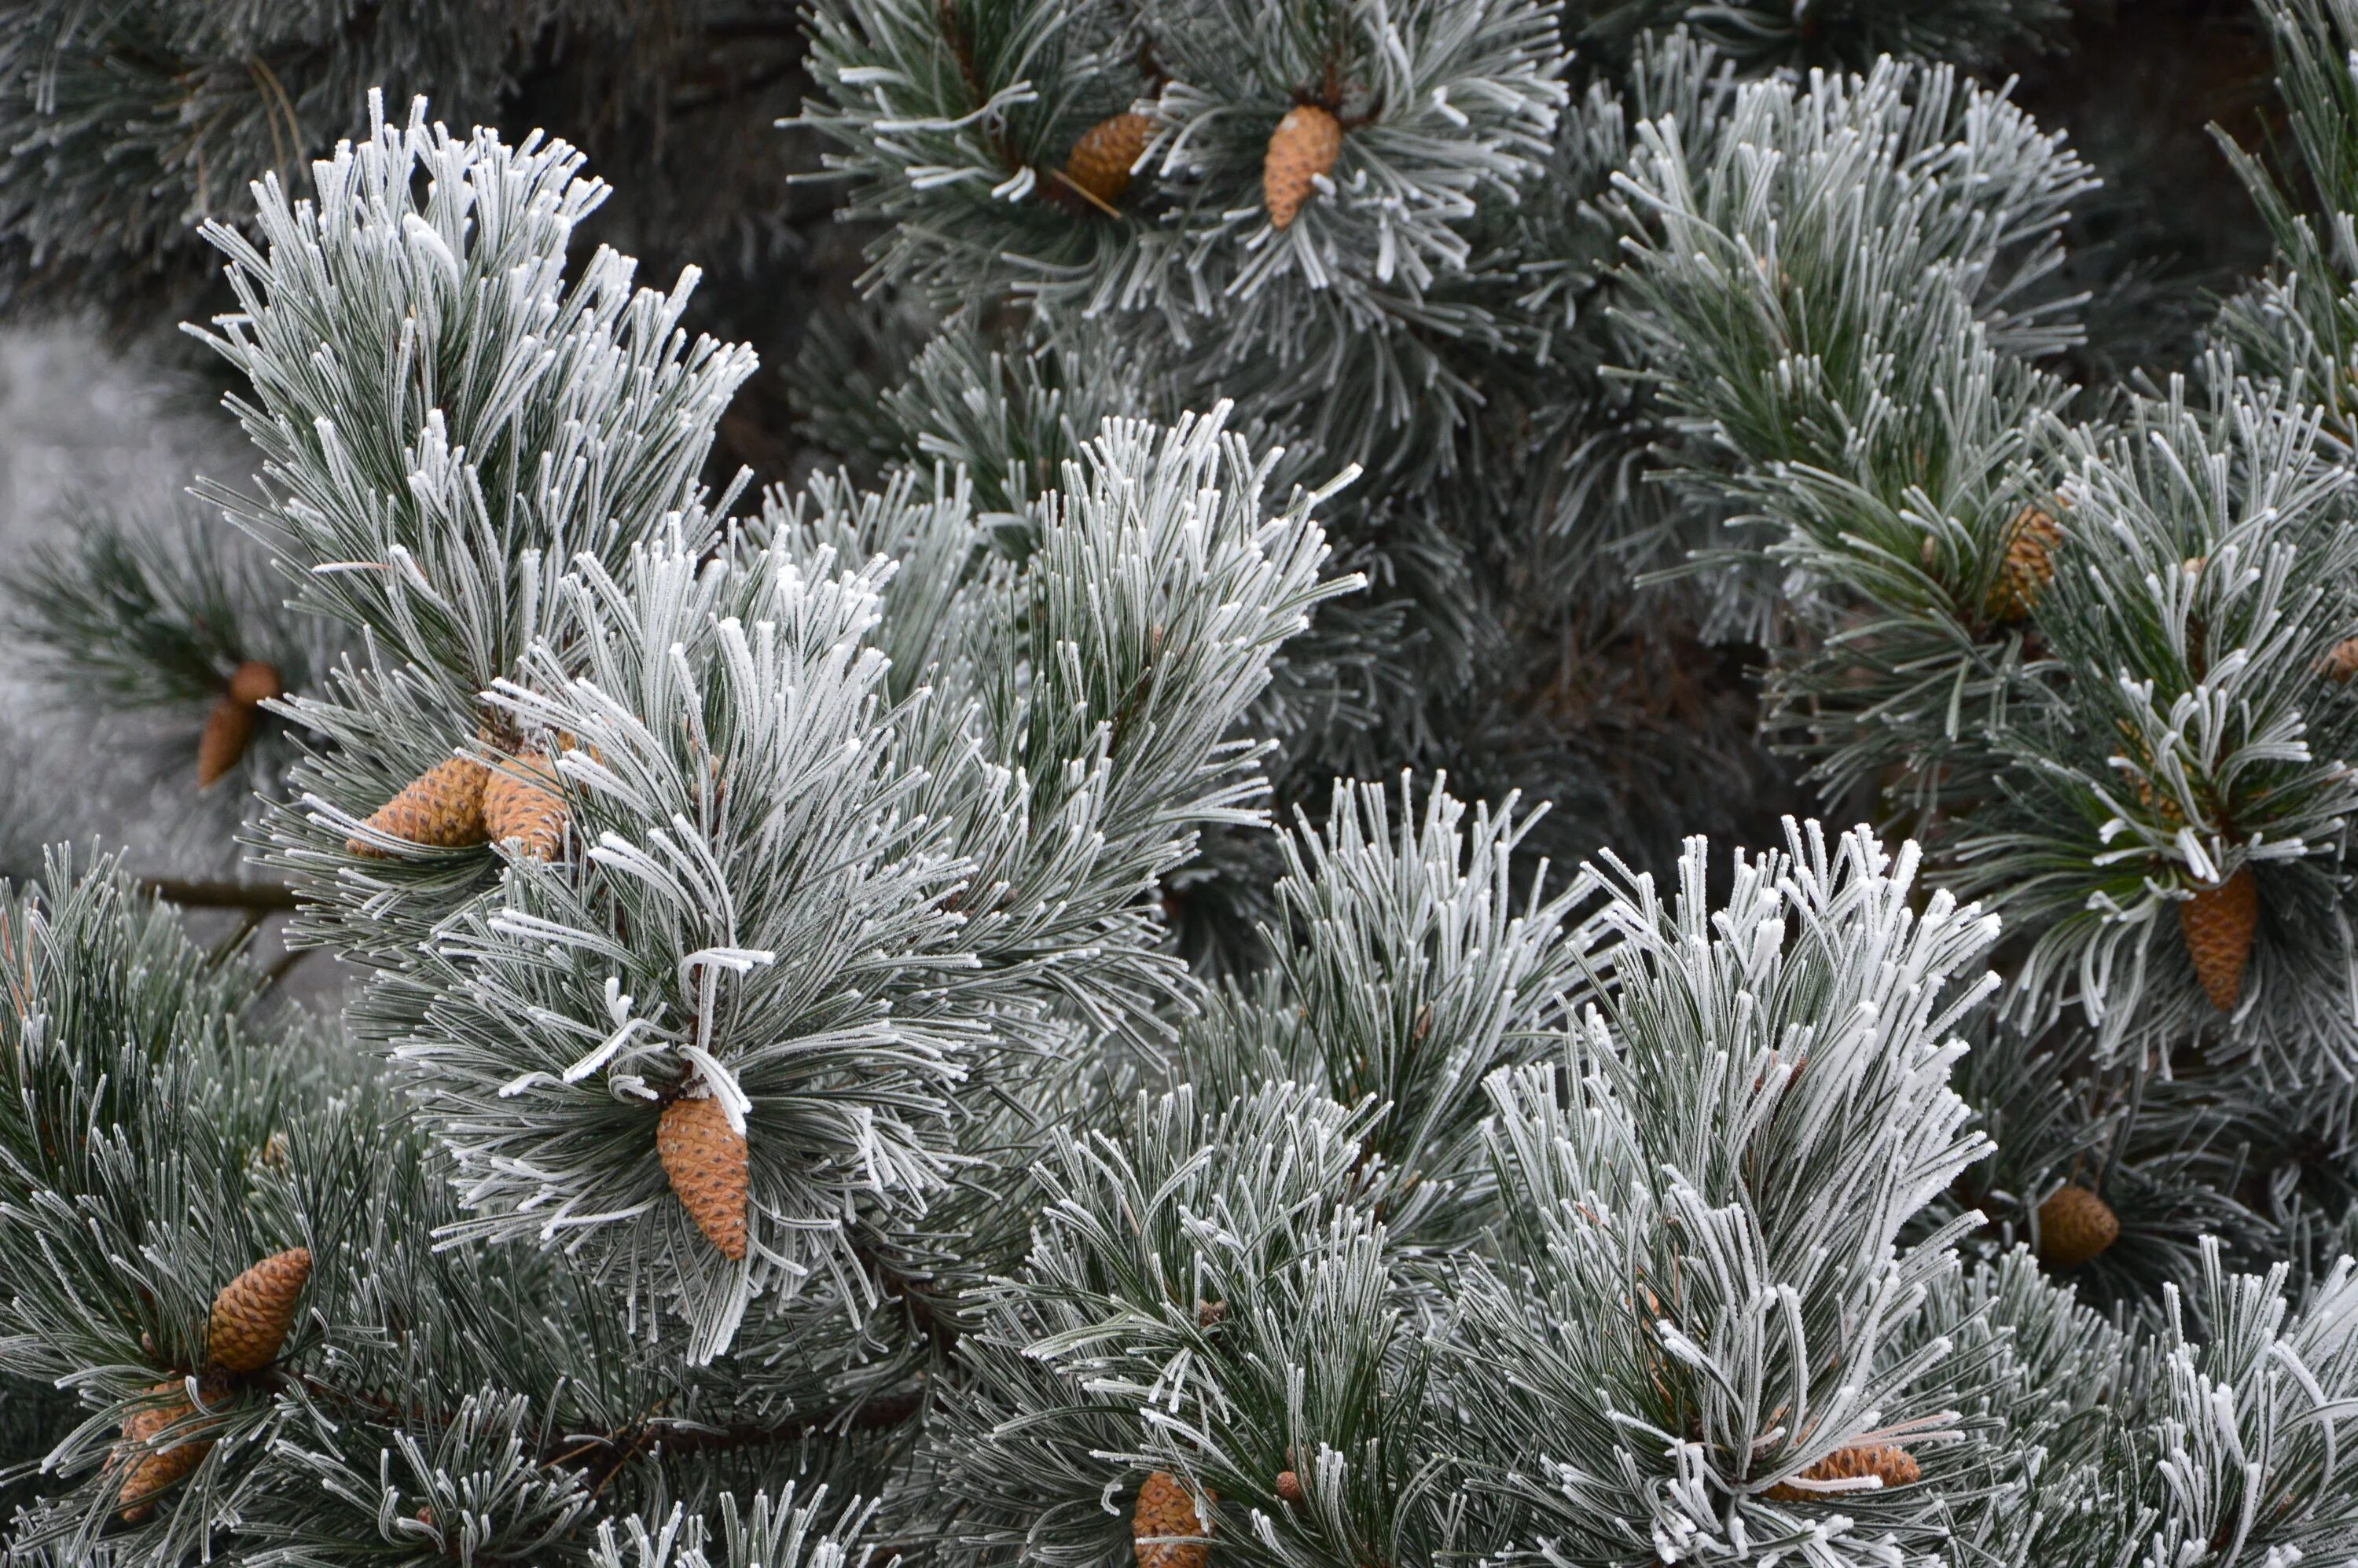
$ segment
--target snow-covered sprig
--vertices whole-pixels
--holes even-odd
[[[978,1005],[944,998],[971,962],[946,900],[967,870],[945,847],[943,827],[913,807],[929,761],[905,752],[905,709],[881,704],[884,655],[863,642],[877,619],[876,568],[827,580],[769,552],[708,565],[676,537],[642,548],[620,579],[591,569],[565,585],[567,658],[545,644],[494,697],[527,733],[564,733],[574,744],[556,760],[581,852],[577,874],[513,870],[503,896],[449,926],[403,979],[424,993],[425,1026],[403,1048],[480,1218],[465,1233],[578,1243],[576,1233],[623,1227],[622,1253],[687,1291],[701,1355],[730,1339],[748,1293],[794,1283],[838,1250],[855,1191],[889,1205],[917,1202],[946,1173],[911,1122],[940,1123],[957,1054],[988,1033]],[[752,1150],[750,1255],[733,1264],[705,1241],[668,1193],[654,1154],[655,1115],[665,1098],[691,1087],[718,1099]]]
[[[2246,875],[2257,881],[2258,930],[2248,975],[2225,995],[2238,1039],[2267,1046],[2271,1068],[2306,1078],[2348,1072],[2353,1051],[2353,955],[2342,848],[2358,790],[2346,761],[2358,747],[2358,710],[2333,662],[2336,648],[2358,632],[2348,474],[2318,452],[2318,416],[2276,390],[2235,383],[2196,404],[2182,386],[2133,410],[2118,435],[2079,429],[2064,438],[2054,576],[2034,610],[2049,658],[1997,736],[2013,758],[1993,795],[1959,820],[1948,851],[1959,886],[1990,899],[2033,942],[2007,1006],[2034,1020],[2067,1000],[2082,1006],[2114,1044],[2135,1029],[2180,1036],[2217,1015],[2181,936],[2181,912],[2198,893]]]
[[[2071,200],[2093,183],[2079,159],[2008,101],[1952,73],[1883,61],[1866,75],[1749,83],[1698,124],[1666,116],[1641,123],[1617,186],[1631,234],[1617,315],[1637,370],[1683,432],[1680,472],[1684,486],[1734,508],[1786,570],[1784,604],[1761,604],[1756,575],[1732,576],[1720,620],[1758,633],[1797,612],[1813,635],[1771,680],[1771,724],[1815,762],[1829,797],[1871,779],[1928,801],[1986,771],[1975,736],[1989,709],[2004,707],[2018,658],[2000,584],[2017,517],[2034,495],[2032,433],[2071,390],[2030,362],[2072,338],[2050,281],[2061,260],[2058,233]]]
[[[755,365],[751,351],[688,337],[679,324],[696,277],[689,271],[668,294],[633,287],[632,260],[601,247],[568,283],[567,248],[606,188],[581,176],[581,154],[537,135],[513,147],[488,129],[462,138],[428,121],[423,99],[396,124],[373,98],[371,135],[312,167],[312,196],[296,200],[274,174],[256,184],[259,243],[220,223],[206,232],[224,254],[240,308],[200,333],[248,382],[233,405],[265,459],[261,497],[215,492],[235,510],[253,510],[297,581],[296,604],[343,620],[373,639],[375,656],[427,676],[455,719],[550,626],[557,580],[584,551],[614,566],[635,538],[701,498],[698,475],[727,399]]]
[[[1754,72],[1827,65],[1866,70],[1882,57],[1956,63],[1972,69],[1991,66],[2011,49],[2053,37],[2070,15],[2062,0],[1929,0],[1897,7],[1863,0],[1592,0],[1577,8],[1576,37],[1584,50],[1598,47],[1616,55],[1643,44],[1646,35],[1684,27]]]
[[[525,762],[482,747],[483,764],[511,773],[546,757],[577,852],[556,867],[517,856],[495,894],[450,916],[377,985],[386,1017],[413,1016],[397,1046],[477,1216],[453,1233],[565,1246],[624,1279],[634,1300],[680,1300],[699,1358],[728,1345],[753,1296],[816,1287],[856,1314],[876,1301],[864,1227],[911,1224],[953,1172],[958,1087],[1008,1051],[1071,1048],[1071,1019],[1148,1039],[1183,977],[1160,946],[1153,894],[1206,825],[1258,823],[1257,743],[1232,736],[1282,643],[1328,592],[1311,494],[1264,514],[1256,460],[1212,419],[1170,430],[1111,422],[1042,505],[1037,546],[1021,568],[975,572],[975,524],[959,497],[922,502],[905,486],[864,504],[832,488],[764,523],[770,543],[708,559],[701,530],[671,529],[612,575],[587,556],[559,590],[556,628],[486,699],[527,742]],[[684,1096],[714,1100],[747,1152],[746,1245],[733,1257],[666,1191],[657,1119]],[[897,565],[880,552],[846,572],[836,546],[907,552],[908,596],[888,600]],[[891,691],[892,654],[917,662]]]
[[[1599,960],[1570,917],[1592,892],[1585,877],[1548,897],[1543,866],[1520,898],[1513,853],[1537,815],[1517,818],[1511,799],[1496,811],[1466,807],[1434,779],[1420,806],[1406,778],[1397,793],[1349,782],[1336,786],[1320,829],[1303,820],[1282,839],[1274,918],[1263,935],[1271,961],[1254,984],[1222,991],[1183,1041],[1189,1080],[1241,1093],[1262,1080],[1309,1083],[1342,1104],[1374,1103],[1381,1111],[1363,1153],[1366,1195],[1372,1198],[1381,1171],[1385,1216],[1395,1230],[1414,1235],[1417,1221],[1461,1220],[1465,1195],[1450,1192],[1481,1160],[1476,1130],[1490,1111],[1482,1083],[1495,1070],[1547,1054]]]
[[[2358,1491],[2350,1479],[2351,1422],[2358,1414],[2358,1272],[2347,1257],[2300,1302],[2287,1299],[2285,1269],[2260,1277],[2229,1274],[2216,1246],[2206,1247],[2202,1289],[2192,1302],[2170,1290],[2162,1342],[2164,1391],[2153,1400],[2152,1462],[2143,1488],[2159,1517],[2139,1546],[2139,1563],[2168,1564],[2204,1552],[2231,1562],[2329,1560],[2358,1551]]]
[[[2273,265],[2223,304],[2211,331],[2246,375],[2287,382],[2325,410],[2328,438],[2345,449],[2358,444],[2358,69],[2353,69],[2353,49],[2358,47],[2358,10],[2344,0],[2264,0],[2260,6],[2275,57],[2277,88],[2285,106],[2289,146],[2305,178],[2288,186],[2273,169],[2214,127],[2221,150],[2249,192],[2277,248]]]
[[[1707,897],[1704,847],[1691,845],[1669,907],[1643,877],[1629,881],[1595,920],[1617,984],[1585,1018],[1561,1068],[1519,1068],[1491,1080],[1498,1118],[1491,1137],[1508,1256],[1468,1293],[1468,1421],[1493,1487],[1531,1509],[1520,1542],[1536,1552],[1578,1541],[1580,1553],[1659,1551],[1740,1559],[1747,1541],[1813,1528],[1840,1560],[1877,1561],[1873,1539],[1835,1546],[1849,1528],[1937,1541],[1920,1493],[1885,1499],[1866,1481],[1827,1484],[1814,1468],[1839,1453],[1890,1446],[1936,1474],[1956,1414],[1909,1392],[1949,1350],[1939,1337],[1906,1344],[1902,1334],[1948,1269],[1958,1226],[1903,1246],[1901,1227],[1987,1149],[1946,1080],[1962,1046],[1951,1031],[1996,982],[1970,971],[1996,936],[1996,921],[1938,892],[1914,910],[1915,848],[1890,856],[1862,828],[1831,850],[1814,827],[1792,829],[1789,854],[1737,859],[1725,899]]]
[[[1412,1331],[1411,1283],[1393,1275],[1381,1230],[1347,1203],[1371,1119],[1296,1086],[1270,1084],[1218,1110],[1200,1107],[1192,1089],[1141,1099],[1120,1123],[1087,1138],[1062,1137],[1039,1173],[1044,1197],[1031,1259],[992,1292],[983,1327],[960,1350],[968,1379],[946,1396],[926,1466],[941,1488],[933,1529],[952,1562],[987,1562],[1016,1541],[1065,1562],[1113,1564],[1132,1552],[1132,1510],[1153,1476],[1184,1476],[1212,1532],[1260,1561],[1305,1568],[1346,1555],[1415,1562],[1450,1542],[1448,1471],[1424,1437],[1424,1357]]]

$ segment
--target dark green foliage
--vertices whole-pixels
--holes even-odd
[[[1191,1567],[1136,1540],[1141,1496],[1175,1497],[1217,1568],[2283,1564],[2358,1553],[2346,1453],[2358,1399],[2358,569],[2349,387],[2358,384],[2358,11],[2349,0],[2262,0],[2286,116],[2272,147],[2229,153],[2275,260],[2214,309],[2144,243],[2168,178],[2121,182],[1999,82],[2006,66],[2095,26],[2047,0],[1777,5],[1455,0],[817,0],[793,27],[757,7],[194,8],[149,2],[6,18],[0,273],[22,309],[189,298],[191,219],[230,263],[210,325],[263,472],[205,484],[279,566],[107,523],[27,573],[12,600],[54,684],[185,713],[243,656],[284,661],[306,752],[249,834],[298,904],[291,934],[357,966],[337,1029],[303,1021],[102,867],[0,899],[0,1439],[27,1561],[847,1568],[850,1562]],[[427,769],[466,765],[543,792],[553,839],[408,844],[376,810]],[[208,1367],[206,1308],[241,1268],[298,1243],[316,1261],[293,1333],[260,1373]],[[149,1520],[121,1519],[124,1421],[194,1396],[209,1447]],[[362,108],[380,81],[622,147],[612,204],[575,145]],[[1263,189],[1272,130],[1306,106],[1335,115],[1342,148],[1289,217]],[[1128,187],[1094,200],[1062,171],[1090,127],[1129,112],[1143,135]],[[2220,886],[2257,889],[2251,951],[2199,974],[2195,932]],[[720,252],[718,292],[650,289],[606,235],[675,265]],[[2106,1207],[2118,1238],[2069,1259],[2056,1195]],[[696,1100],[707,1167],[657,1136]],[[742,1257],[708,1217],[741,1199]],[[1851,832],[1774,818],[1812,802]],[[837,200],[843,239],[801,248]]]

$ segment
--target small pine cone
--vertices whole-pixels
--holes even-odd
[[[1267,146],[1264,163],[1264,201],[1272,228],[1282,230],[1290,225],[1314,189],[1314,179],[1329,174],[1338,158],[1344,135],[1340,123],[1331,112],[1317,105],[1306,104],[1295,106],[1281,120]]]
[[[199,790],[208,790],[233,769],[244,754],[257,726],[257,708],[225,693],[215,699],[207,715],[197,752],[197,780]]]
[[[1153,133],[1152,122],[1141,114],[1123,113],[1094,124],[1077,140],[1064,167],[1064,175],[1071,183],[1109,208],[1118,203],[1132,180],[1134,165],[1143,153]]]
[[[1208,1526],[1199,1520],[1193,1494],[1171,1473],[1157,1471],[1150,1474],[1140,1487],[1133,1515],[1134,1552],[1137,1568],[1206,1568],[1209,1558]],[[1203,1494],[1207,1500],[1217,1500],[1208,1489]]]
[[[471,759],[452,756],[416,778],[366,820],[368,827],[387,837],[430,848],[460,848],[486,842],[482,801],[490,770]],[[347,841],[346,849],[354,855],[387,859],[389,852],[357,836]]]
[[[1834,1482],[1871,1476],[1877,1478],[1885,1488],[1913,1485],[1920,1479],[1920,1470],[1913,1456],[1901,1447],[1877,1444],[1860,1444],[1835,1451],[1801,1472],[1796,1480],[1813,1482]],[[1844,1497],[1844,1493],[1821,1493],[1783,1481],[1766,1489],[1765,1498],[1780,1502],[1823,1501]]]
[[[2319,673],[2327,678],[2340,684],[2348,684],[2358,672],[2358,637],[2351,637],[2337,643],[2320,662]]]
[[[241,1375],[259,1371],[276,1358],[294,1322],[297,1302],[311,1273],[312,1260],[308,1249],[297,1247],[276,1254],[248,1268],[218,1293],[212,1304],[208,1327],[208,1353],[213,1363],[225,1371]]]
[[[1276,1476],[1273,1488],[1277,1497],[1282,1501],[1289,1504],[1296,1504],[1301,1501],[1303,1494],[1299,1474],[1294,1469],[1289,1468],[1280,1472]]]
[[[2165,827],[2173,830],[2183,824],[2183,815],[2174,796],[2164,793],[2149,774],[2134,766],[2124,766],[2121,770],[2128,774],[2135,795],[2141,809],[2156,818]],[[2132,761],[2126,752],[2114,754],[2116,764],[2128,764]]]
[[[556,775],[553,764],[544,757],[518,758],[518,772],[491,771],[483,784],[482,816],[486,834],[493,843],[517,842],[520,854],[545,860],[553,860],[563,840],[567,819],[566,803],[555,787]]]
[[[150,1396],[161,1398],[165,1401],[133,1412],[122,1423],[122,1444],[110,1460],[110,1468],[125,1457],[130,1447],[144,1444],[171,1424],[190,1413],[193,1408],[185,1396],[185,1386],[178,1380],[154,1384],[146,1390]]]
[[[1196,1317],[1199,1327],[1208,1328],[1222,1322],[1227,1314],[1228,1308],[1224,1301],[1198,1301],[1196,1307]]]
[[[747,1253],[748,1151],[746,1139],[730,1128],[719,1101],[710,1098],[674,1099],[663,1108],[657,1126],[657,1150],[662,1168],[693,1223],[723,1255],[732,1260],[741,1260]]]
[[[2045,1200],[2038,1209],[2039,1256],[2052,1268],[2068,1269],[2085,1263],[2104,1251],[2119,1237],[2120,1226],[2116,1214],[2097,1194],[2084,1187],[2066,1184]]]
[[[212,1439],[193,1435],[160,1451],[142,1453],[136,1451],[166,1429],[195,1413],[180,1382],[155,1384],[149,1393],[166,1398],[167,1402],[135,1412],[123,1422],[121,1441],[110,1459],[107,1469],[128,1466],[116,1498],[124,1521],[138,1524],[153,1515],[155,1496],[185,1477],[197,1467],[211,1445]]]
[[[2260,913],[2256,880],[2248,864],[2238,869],[2225,882],[2196,890],[2192,897],[2178,905],[2181,932],[2193,968],[2210,1001],[2219,1011],[2232,1011],[2237,1003]]]
[[[2002,540],[2003,557],[1997,577],[1990,586],[1985,606],[1989,620],[1995,622],[2015,622],[2025,617],[2053,575],[2052,551],[2061,536],[2061,524],[2037,505],[2026,506],[2007,525]]]
[[[263,661],[248,660],[239,665],[230,676],[226,693],[233,701],[248,705],[255,705],[281,696],[285,689],[282,677],[275,666]]]

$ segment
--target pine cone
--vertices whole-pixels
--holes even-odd
[[[2061,528],[2055,519],[2037,505],[2028,505],[2008,524],[2002,539],[2003,557],[1997,577],[1988,589],[1985,608],[1989,621],[2002,623],[2023,619],[2053,576],[2052,549],[2061,537]]]
[[[452,756],[419,775],[366,820],[368,827],[388,837],[431,848],[460,848],[486,842],[482,800],[490,770],[470,759]],[[369,858],[388,858],[389,852],[357,836],[347,840],[348,851]]]
[[[2259,912],[2256,879],[2248,864],[2239,868],[2225,882],[2200,889],[2178,906],[2181,933],[2196,974],[2214,1008],[2223,1012],[2233,1011],[2239,998],[2244,976],[2253,945]]]
[[[1299,1475],[1294,1469],[1289,1468],[1280,1472],[1275,1478],[1274,1490],[1279,1499],[1289,1504],[1295,1504],[1301,1502],[1303,1493]]]
[[[1869,1476],[1878,1477],[1884,1488],[1913,1485],[1920,1478],[1920,1465],[1903,1448],[1878,1444],[1860,1444],[1838,1450],[1801,1471],[1795,1480],[1813,1482],[1833,1482]],[[1848,1494],[1817,1492],[1782,1481],[1768,1488],[1763,1495],[1770,1500],[1782,1502],[1827,1501]]]
[[[1134,166],[1154,134],[1152,122],[1141,114],[1123,113],[1094,124],[1077,140],[1064,167],[1064,175],[1074,185],[1109,208],[1119,202],[1131,182]]]
[[[154,1496],[186,1477],[199,1465],[213,1443],[208,1436],[187,1436],[168,1449],[143,1453],[137,1450],[168,1427],[196,1413],[181,1382],[157,1383],[148,1392],[166,1398],[166,1402],[134,1412],[123,1423],[121,1439],[106,1467],[129,1466],[116,1496],[124,1521],[140,1523],[154,1514]],[[209,1385],[202,1392],[209,1399],[218,1395]]]
[[[730,1127],[718,1099],[699,1098],[675,1099],[664,1108],[657,1125],[657,1151],[664,1172],[692,1221],[724,1256],[733,1260],[743,1260],[747,1250],[748,1154],[746,1140]]]
[[[2351,637],[2337,643],[2320,662],[2319,673],[2327,678],[2340,684],[2348,684],[2358,672],[2358,637]]]
[[[257,708],[225,693],[215,698],[207,715],[197,752],[197,783],[200,790],[207,790],[233,770],[245,752],[257,725]]]
[[[2117,1239],[2121,1228],[2116,1214],[2095,1192],[2075,1185],[2065,1185],[2042,1202],[2038,1212],[2039,1254],[2051,1268],[2074,1268],[2097,1257]]]
[[[556,774],[552,762],[540,756],[517,759],[518,772],[490,771],[483,784],[482,818],[487,837],[494,843],[518,842],[518,853],[545,860],[552,860],[562,844],[568,815],[564,799],[555,787]]]
[[[276,1358],[294,1322],[297,1300],[310,1276],[312,1262],[308,1249],[297,1247],[276,1254],[248,1268],[218,1293],[212,1304],[208,1325],[208,1352],[212,1363],[226,1371],[242,1375],[259,1371]]]
[[[1199,1521],[1193,1496],[1174,1476],[1158,1470],[1150,1474],[1140,1487],[1133,1515],[1134,1551],[1137,1568],[1206,1568],[1209,1556],[1208,1526]],[[1217,1496],[1206,1489],[1203,1495],[1208,1500],[1217,1501]]]
[[[198,787],[204,791],[233,769],[248,747],[259,719],[255,705],[281,694],[284,685],[275,666],[262,661],[249,660],[238,665],[209,712],[198,750]]]
[[[2183,824],[2184,816],[2174,795],[2163,792],[2150,772],[2151,763],[2142,758],[2143,748],[2139,746],[2132,752],[2115,752],[2114,759],[2116,764],[2128,764],[2120,768],[2129,778],[2134,794],[2140,808],[2154,817],[2166,828],[2173,830]]]
[[[166,1402],[135,1411],[125,1418],[122,1426],[122,1443],[110,1461],[110,1468],[124,1457],[129,1447],[143,1444],[193,1410],[186,1398],[184,1385],[177,1380],[152,1385],[147,1391],[149,1395],[164,1397]]]
[[[282,696],[285,689],[281,676],[274,665],[259,660],[248,660],[240,664],[231,676],[227,685],[227,695],[233,701],[251,706]]]
[[[1271,226],[1282,231],[1292,223],[1314,189],[1314,180],[1331,172],[1340,154],[1343,134],[1341,124],[1331,112],[1314,104],[1297,105],[1282,119],[1267,145],[1264,164],[1264,200]]]

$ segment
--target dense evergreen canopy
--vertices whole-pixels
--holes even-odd
[[[0,16],[0,304],[205,362],[253,454],[160,520],[108,509],[7,579],[9,637],[72,702],[168,716],[241,825],[255,921],[208,946],[127,854],[55,848],[0,885],[0,1441],[9,1552],[29,1563],[718,1568],[1774,1564],[2151,1568],[2358,1562],[2358,0],[2257,0],[2270,135],[2218,138],[2263,265],[2207,295],[2137,254],[2135,195],[2169,179],[2080,148],[2004,75],[2022,59],[2101,71],[2061,1],[815,0],[807,6],[27,1]],[[275,905],[352,980],[308,1009],[242,948]]]

